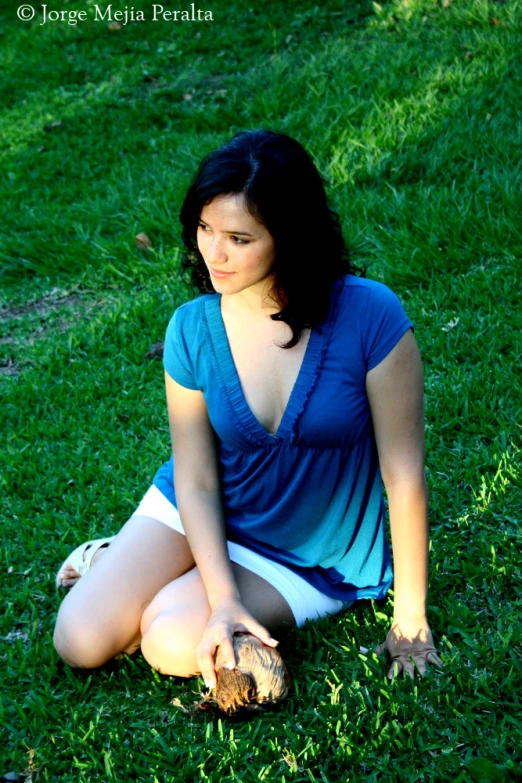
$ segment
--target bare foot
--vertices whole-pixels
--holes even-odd
[[[81,578],[77,571],[73,567],[66,563],[61,572],[61,583],[63,587],[71,587]],[[93,557],[91,563],[91,568],[97,560],[104,554],[109,544],[103,544],[98,550]],[[89,547],[84,551],[87,552]]]

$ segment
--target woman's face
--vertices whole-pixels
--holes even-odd
[[[217,196],[202,209],[197,231],[197,240],[198,248],[210,273],[212,284],[216,290],[225,294],[233,294],[261,283],[269,278],[275,258],[275,243],[267,228],[250,215],[245,208],[241,194]],[[214,272],[231,273],[225,277],[218,277]]]

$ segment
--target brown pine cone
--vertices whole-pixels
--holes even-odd
[[[237,633],[232,636],[236,661],[236,669],[230,670],[223,668],[224,660],[219,647],[215,662],[217,679],[215,688],[204,698],[199,707],[206,709],[213,704],[228,716],[233,715],[243,708],[250,710],[258,710],[278,703],[287,696],[290,683],[290,675],[277,649],[265,645],[256,637],[247,633]]]

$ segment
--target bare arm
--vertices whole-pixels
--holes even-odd
[[[367,374],[366,386],[371,410],[382,475],[388,498],[394,565],[394,618],[392,628],[394,639],[388,639],[387,647],[392,654],[401,646],[413,657],[421,672],[425,671],[425,661],[436,660],[429,657],[434,649],[426,614],[426,604],[428,585],[428,495],[424,467],[425,442],[424,435],[423,378],[421,358],[414,335],[410,329],[384,360]],[[414,667],[402,657],[399,662],[412,674]]]
[[[212,614],[196,652],[196,657],[206,684],[211,688],[215,682],[214,655],[218,646],[222,647],[223,657],[232,667],[236,664],[232,640],[234,631],[247,631],[257,636],[267,645],[274,646],[278,643],[269,633],[243,606],[228,553],[225,522],[221,491],[216,437],[210,422],[203,393],[198,390],[185,389],[165,373],[169,419],[175,466],[174,481],[177,503],[188,543],[204,584]]]
[[[234,576],[226,544],[225,527],[220,491],[177,488],[181,480],[177,479],[175,485],[178,508],[189,545],[205,586],[210,607],[213,611],[219,603],[228,599],[240,600],[240,596]]]
[[[221,496],[218,459],[214,434],[209,420],[203,393],[184,388],[178,384],[165,372],[166,389],[171,437],[175,464],[174,483],[178,508],[189,545],[205,586],[211,608],[225,598],[239,599],[239,593],[232,569],[226,544],[225,525]]]

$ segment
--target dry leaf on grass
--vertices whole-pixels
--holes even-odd
[[[145,233],[139,233],[135,238],[135,244],[137,248],[143,251],[147,251],[151,247],[152,243],[148,237]]]
[[[44,126],[44,131],[49,132],[59,127],[63,124],[61,120],[59,120],[50,123]]]
[[[161,342],[157,342],[152,345],[148,351],[144,354],[144,358],[151,359],[158,357],[163,357],[164,349],[164,343],[162,340]]]
[[[442,328],[443,331],[448,332],[455,328],[459,323],[460,319],[461,318],[457,317],[454,319],[450,320],[446,326]]]

